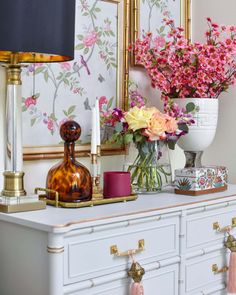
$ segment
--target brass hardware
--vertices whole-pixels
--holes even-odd
[[[144,239],[138,241],[138,249],[134,249],[128,250],[124,252],[119,252],[118,249],[117,245],[114,245],[110,247],[110,254],[113,255],[120,257],[129,256],[132,254],[132,255],[143,252],[145,250],[144,246],[145,242]]]
[[[236,252],[236,239],[233,237],[235,236],[229,235],[225,243],[224,244],[226,248],[227,246],[228,250],[229,248],[231,252]]]
[[[226,273],[227,272],[229,268],[226,266],[220,269],[219,269],[217,264],[213,264],[212,267],[212,272],[215,274]]]
[[[25,196],[26,194],[23,183],[24,172],[16,172],[10,171],[6,171],[3,173],[4,177],[4,187],[2,193],[3,196],[10,197],[16,197]]]
[[[45,192],[54,193],[55,195],[55,201],[52,201],[55,203],[55,207],[59,207],[59,193],[57,191],[49,189],[43,188],[35,188],[35,194],[38,194],[38,192]],[[46,194],[45,196],[39,196],[40,199],[46,201],[47,204],[48,199],[46,198]]]
[[[217,231],[218,232],[225,232],[223,233],[229,232],[233,229],[232,228],[236,227],[236,218],[232,218],[232,220],[231,225],[230,225],[223,227],[220,226],[219,222],[214,222],[213,225],[213,229]]]
[[[236,227],[236,217],[234,218],[232,218],[232,227]]]
[[[49,247],[48,245],[47,250],[48,253],[57,254],[65,252],[64,251],[64,247],[58,247],[60,248],[53,247]]]
[[[134,281],[135,282],[141,282],[142,278],[145,273],[145,269],[142,267],[141,266],[138,262],[133,262],[129,271],[128,272],[128,276],[131,277]]]

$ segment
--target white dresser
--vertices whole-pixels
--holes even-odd
[[[217,222],[220,227],[228,226],[235,222],[236,214],[236,185],[231,185],[226,192],[196,197],[177,195],[170,192],[139,196],[137,201],[78,209],[64,209],[49,207],[45,210],[13,214],[0,214],[0,295],[128,295],[130,283],[127,272],[131,264],[130,258],[111,255],[110,248],[115,245],[120,252],[138,248],[144,239],[145,249],[142,253],[137,254],[136,258],[145,269],[146,273],[143,278],[145,295],[190,295],[225,294],[226,274],[219,271],[228,264],[227,258],[228,252],[223,245],[224,233],[216,230],[213,225]],[[217,274],[212,271],[212,265],[217,265],[219,270]]]

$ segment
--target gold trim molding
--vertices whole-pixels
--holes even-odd
[[[48,245],[47,250],[48,253],[57,254],[65,252],[64,251],[64,246],[62,247],[57,247],[59,248],[55,247],[49,247]]]

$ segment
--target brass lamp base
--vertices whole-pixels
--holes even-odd
[[[0,212],[9,213],[29,211],[45,209],[46,207],[46,202],[39,200],[38,196],[26,196],[26,192],[24,189],[23,180],[24,172],[18,172],[6,171],[3,173],[4,177],[4,188],[1,195],[0,200]]]
[[[19,212],[32,211],[44,209],[46,208],[46,202],[44,201],[40,201],[38,197],[39,196],[33,196],[19,197],[13,198],[15,197],[7,197],[3,196],[1,197],[0,198],[0,212],[7,213],[14,213]]]
[[[24,186],[23,182],[24,172],[18,172],[6,171],[3,173],[4,179],[4,187],[2,193],[3,196],[10,197],[17,197],[24,196],[26,195],[26,191],[24,190]]]

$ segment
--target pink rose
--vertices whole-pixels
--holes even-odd
[[[90,47],[94,45],[97,41],[98,37],[97,32],[93,31],[91,33],[90,31],[87,35],[87,36],[84,37],[83,42],[84,46],[86,47]]]
[[[64,63],[60,63],[61,67],[61,69],[66,71],[70,71],[71,67],[71,66],[69,62],[62,62]]]
[[[169,133],[175,133],[177,131],[178,127],[176,119],[167,115],[165,115],[166,123],[166,132]]]
[[[30,105],[36,105],[37,102],[36,99],[35,100],[32,96],[27,98],[26,97],[24,104],[25,102],[25,105],[28,109]]]
[[[99,100],[99,107],[101,110],[104,104],[105,106],[108,102],[108,101],[106,97],[107,96],[101,96]]]

